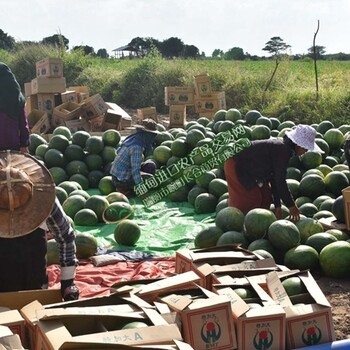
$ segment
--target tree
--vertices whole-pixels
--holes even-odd
[[[163,56],[168,58],[179,57],[183,55],[184,49],[184,44],[182,40],[178,38],[174,37],[165,40],[161,43],[160,48],[160,52]]]
[[[285,43],[282,38],[275,36],[277,37],[272,37],[265,45],[265,47],[261,50],[267,51],[271,54],[272,54],[275,59],[275,67],[273,72],[264,90],[264,94],[263,99],[264,101],[265,94],[271,84],[274,77],[277,71],[281,56],[287,49],[291,47],[291,46]]]
[[[265,47],[261,50],[267,51],[271,54],[276,58],[276,57],[280,58],[281,54],[285,52],[287,49],[291,47],[291,46],[285,43],[282,38],[275,36],[277,37],[272,37],[266,44],[265,42]]]
[[[155,39],[150,37],[143,38],[139,37],[135,37],[137,38],[133,38],[129,43],[128,46],[132,46],[136,51],[136,55],[139,56],[139,55],[144,56],[150,53],[152,47],[156,47],[158,50],[160,45],[158,40]]]
[[[227,60],[244,60],[245,58],[245,56],[242,48],[236,47],[234,47],[227,51],[224,55],[224,59]]]
[[[96,56],[103,58],[108,58],[109,56],[106,49],[99,49],[96,54]]]
[[[215,49],[212,54],[212,58],[223,58],[224,54],[223,50],[219,49]]]
[[[55,34],[55,35],[48,37],[43,38],[42,41],[43,44],[56,46],[57,47],[64,47],[66,51],[67,49],[68,51],[69,45],[68,47],[69,41],[64,35],[60,34]]]
[[[82,50],[85,55],[89,55],[93,56],[95,55],[94,48],[90,46],[86,45],[82,45],[84,46],[74,46],[72,50]]]
[[[186,58],[195,58],[199,57],[199,50],[196,46],[192,45],[184,45],[184,49],[183,56]]]
[[[2,30],[0,28],[0,49],[4,49],[3,50],[9,51],[15,48],[15,40],[14,38],[10,36]]]
[[[308,49],[308,56],[312,57],[313,58],[320,59],[324,58],[322,57],[326,52],[325,47],[323,46],[315,45],[315,47],[313,47],[313,46]]]

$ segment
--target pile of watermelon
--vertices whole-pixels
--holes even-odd
[[[320,218],[333,218],[340,223],[345,223],[342,190],[350,185],[350,171],[346,162],[342,146],[350,131],[350,125],[335,126],[332,122],[327,120],[311,125],[317,132],[316,142],[325,153],[307,152],[301,157],[293,157],[290,161],[287,173],[287,184],[302,214],[301,222],[295,223],[288,220],[288,208],[282,205],[284,220],[276,220],[272,210],[262,211],[256,210],[244,216],[237,208],[228,208],[228,198],[227,185],[222,165],[204,174],[191,183],[169,195],[169,199],[174,202],[188,202],[197,214],[212,214],[216,215],[215,224],[208,227],[195,237],[194,244],[198,247],[206,247],[230,243],[237,243],[253,251],[257,251],[266,256],[272,256],[280,263],[292,268],[301,268],[320,269],[329,276],[342,276],[350,273],[348,268],[345,273],[334,261],[343,260],[350,266],[349,237],[346,233],[335,229],[325,231],[319,222]],[[30,152],[45,163],[54,178],[58,195],[66,212],[77,225],[93,225],[105,222],[133,221],[132,211],[125,200],[109,200],[108,196],[114,192],[109,173],[111,162],[115,156],[115,148],[120,144],[120,134],[115,130],[108,130],[98,137],[83,131],[72,133],[63,126],[55,129],[51,139],[47,141],[38,135],[31,135],[31,143]],[[210,121],[206,116],[186,123],[184,127],[167,129],[161,124],[157,124],[160,132],[155,139],[154,152],[147,157],[154,160],[159,169],[170,165],[189,154],[196,148],[212,141],[214,137],[238,124],[243,125],[247,137],[252,140],[283,137],[286,131],[291,130],[296,124],[292,121],[266,117],[256,110],[249,111],[243,116],[238,109],[218,110]],[[86,190],[91,188],[98,188],[100,195],[89,196]],[[117,204],[118,208],[108,208],[113,202],[124,203]],[[195,165],[201,164],[206,160],[198,158]],[[333,255],[341,258],[334,260]],[[138,231],[135,226],[135,238]],[[128,241],[126,245],[133,245]]]

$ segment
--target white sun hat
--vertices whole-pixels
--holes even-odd
[[[321,153],[325,152],[316,144],[315,140],[317,133],[315,129],[308,125],[300,124],[290,131],[286,132],[287,137],[291,140],[297,145],[307,150]]]

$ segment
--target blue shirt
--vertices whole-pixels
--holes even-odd
[[[127,181],[132,178],[135,184],[139,184],[142,180],[140,170],[144,148],[139,145],[135,144],[128,146],[121,146],[118,150],[117,155],[112,165],[110,173],[120,181]]]

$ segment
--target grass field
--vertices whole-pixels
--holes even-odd
[[[129,60],[103,59],[84,56],[81,52],[63,52],[55,48],[42,46],[27,46],[14,53],[0,51],[0,59],[11,67],[21,85],[35,77],[35,62],[46,57],[61,57],[64,62],[64,74],[68,85],[87,85],[92,93],[100,93],[105,100],[112,101],[125,108],[138,108],[156,106],[158,113],[168,113],[167,108],[164,104],[164,86],[193,86],[193,75],[209,73],[213,90],[218,91],[225,91],[227,108],[238,108],[243,114],[252,109],[258,110],[267,117],[277,117],[283,120],[290,120],[312,124],[327,119],[332,121],[337,126],[348,123],[350,104],[349,84],[350,80],[350,61],[317,61],[318,91],[316,91],[316,80],[314,62],[310,60],[298,61],[284,60],[280,62],[272,83],[266,91],[266,87],[275,67],[275,61],[242,61],[204,60],[165,60],[156,53],[146,58]],[[189,113],[193,112],[190,108]]]

